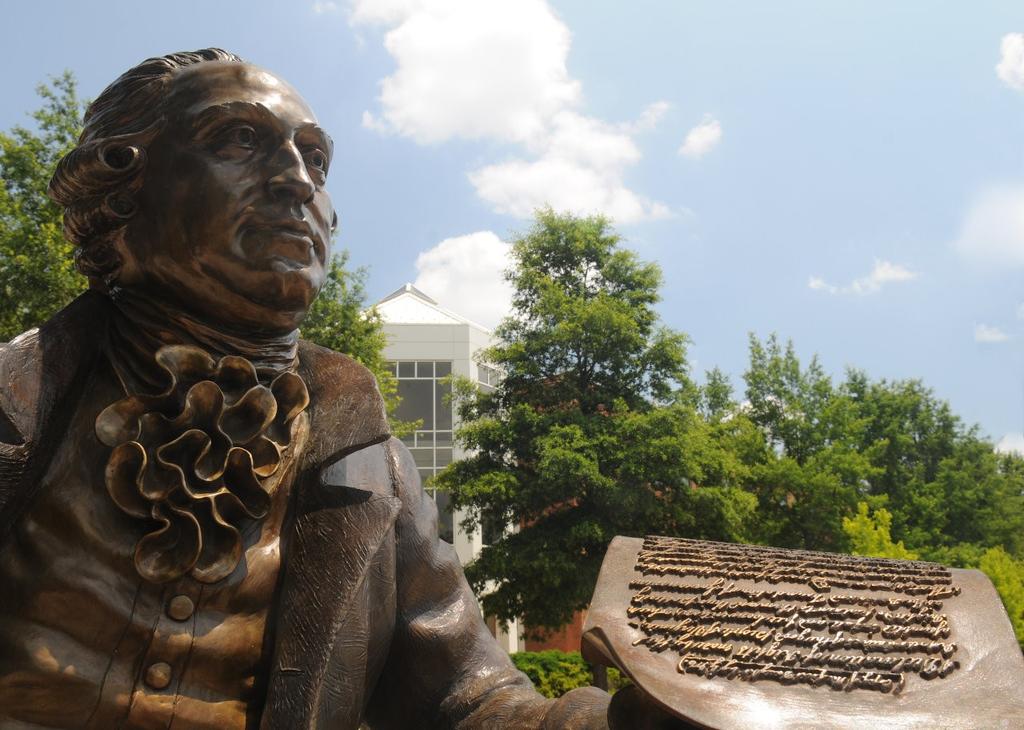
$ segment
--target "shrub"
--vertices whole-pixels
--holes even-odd
[[[549,650],[538,652],[520,652],[510,655],[517,668],[529,677],[540,694],[549,698],[556,698],[575,688],[590,686],[594,683],[591,665],[585,662],[579,652],[564,652],[556,650]],[[630,681],[614,668],[608,668],[609,693],[628,685]]]

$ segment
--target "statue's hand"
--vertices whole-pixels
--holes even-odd
[[[672,716],[655,704],[648,695],[635,685],[630,685],[618,691],[613,696],[608,711],[608,723],[610,730],[686,730],[697,727]]]

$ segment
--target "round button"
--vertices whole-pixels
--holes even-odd
[[[168,602],[166,611],[168,616],[173,619],[179,621],[184,621],[190,618],[194,611],[194,603],[187,595],[179,595],[174,597]]]
[[[171,679],[171,668],[169,664],[164,662],[157,662],[149,666],[146,672],[145,679],[146,684],[152,688],[158,690],[166,688],[169,684]]]

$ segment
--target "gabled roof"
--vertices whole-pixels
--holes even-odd
[[[406,294],[412,294],[417,298],[437,307],[439,303],[415,287],[410,283],[406,283],[401,287],[379,301],[375,306],[379,307],[386,302],[400,297]]]
[[[442,307],[433,299],[408,282],[402,287],[379,301],[374,306],[386,324],[455,324],[468,325],[487,332],[491,331],[464,317]]]

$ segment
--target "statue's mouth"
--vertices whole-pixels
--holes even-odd
[[[284,234],[292,234],[298,236],[304,236],[311,239],[315,236],[312,226],[304,220],[296,218],[281,218],[279,219],[258,219],[249,223],[248,229],[255,231],[267,231]]]
[[[319,238],[305,221],[290,220],[285,221],[252,225],[247,228],[252,242],[248,248],[248,254],[269,263],[277,270],[291,270],[311,266],[319,255],[322,248]]]

